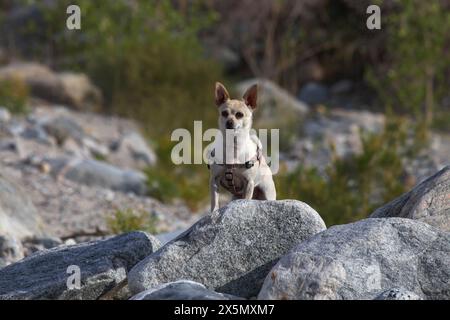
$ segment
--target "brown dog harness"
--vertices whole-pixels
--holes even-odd
[[[234,195],[238,193],[236,189],[235,182],[235,177],[234,170],[243,168],[248,169],[252,168],[258,161],[259,164],[262,156],[262,153],[259,147],[257,147],[257,151],[255,156],[251,159],[247,161],[243,164],[216,164],[220,166],[225,166],[225,179],[228,187],[233,189],[234,191]],[[215,154],[213,149],[211,152],[211,157],[214,158]],[[206,166],[210,169],[210,163]]]

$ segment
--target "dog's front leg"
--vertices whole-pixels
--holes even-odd
[[[249,180],[247,183],[245,190],[244,197],[244,199],[252,199],[253,195],[254,189],[255,184],[253,180]]]
[[[210,188],[211,206],[211,212],[213,212],[218,209],[219,209],[219,189],[215,179],[211,179],[210,184]]]

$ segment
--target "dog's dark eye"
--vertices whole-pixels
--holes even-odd
[[[223,117],[228,117],[228,115],[229,115],[227,111],[222,111],[222,113],[221,113]]]
[[[243,113],[239,112],[238,111],[235,115],[237,119],[239,119],[243,117]]]

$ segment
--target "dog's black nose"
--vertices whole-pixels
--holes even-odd
[[[233,121],[232,120],[228,120],[226,123],[226,128],[229,129],[233,129],[234,125]]]

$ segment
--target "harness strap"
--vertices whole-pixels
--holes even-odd
[[[255,156],[251,159],[247,161],[243,164],[216,164],[220,166],[224,166],[227,168],[231,168],[231,169],[244,167],[247,169],[248,169],[252,168],[255,164],[256,162],[260,162],[262,155],[261,149],[258,147],[257,146],[257,151]],[[214,159],[215,154],[213,149],[211,152],[211,157],[213,157]],[[207,166],[209,170],[210,168],[210,164],[208,162]]]
[[[220,166],[225,166],[225,179],[227,183],[228,187],[233,188],[234,194],[237,194],[236,185],[235,187],[234,180],[234,169],[243,167],[247,169],[251,168],[255,165],[256,161],[260,163],[262,155],[261,149],[257,145],[257,151],[255,156],[251,159],[243,164],[217,164]],[[211,155],[214,159],[215,153],[214,155],[214,150],[211,151]],[[210,169],[210,164],[207,164],[208,169]]]

